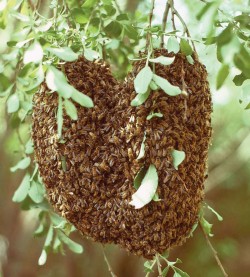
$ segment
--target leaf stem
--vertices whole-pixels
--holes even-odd
[[[152,24],[153,13],[155,5],[155,0],[151,0],[151,7],[149,15],[149,27],[148,27],[149,29],[147,33],[146,43],[146,47],[147,49],[150,43],[151,31],[151,29],[150,31]]]
[[[162,277],[162,270],[160,261],[158,252],[156,255],[157,266],[158,268],[159,277]]]
[[[199,227],[200,227],[205,238],[208,245],[211,250],[218,265],[224,277],[228,277],[228,275],[225,270],[218,256],[218,253],[217,252],[211,243],[207,234],[203,228],[201,223],[199,220]]]
[[[161,46],[159,47],[163,48],[164,46],[164,34],[166,29],[167,19],[170,8],[169,2],[167,0],[163,16],[162,25],[162,32],[163,32],[161,36]]]
[[[112,277],[117,277],[113,272],[112,268],[109,262],[105,253],[103,245],[102,244],[102,249],[104,257],[104,259],[108,267],[108,269]]]

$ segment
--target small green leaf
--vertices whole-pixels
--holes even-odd
[[[188,56],[192,55],[193,51],[192,47],[190,45],[187,40],[183,39],[181,39],[180,44],[180,46],[181,52],[187,56]]]
[[[146,119],[149,120],[150,120],[155,117],[161,118],[162,116],[163,118],[163,114],[159,113],[152,113],[148,115]]]
[[[211,207],[212,206],[207,205],[207,208],[213,212],[211,213],[214,213],[219,221],[223,221],[223,217]]]
[[[19,203],[23,201],[26,197],[28,194],[30,187],[30,175],[28,174],[26,174],[23,179],[20,185],[17,190],[16,190],[12,199],[13,202],[15,202]]]
[[[203,216],[200,218],[200,222],[205,233],[211,237],[213,236],[212,232],[212,228],[213,224],[210,224]]]
[[[160,199],[158,194],[157,191],[154,195],[152,200],[156,202],[158,202],[162,200]]]
[[[245,111],[246,110],[250,109],[250,103],[245,107]]]
[[[145,66],[144,68],[140,70],[140,71],[137,75],[134,81],[134,83],[135,91],[140,94],[143,94],[147,92],[149,87],[149,85],[152,79],[153,75],[153,73],[150,67],[149,66]]]
[[[62,231],[58,231],[58,235],[59,239],[65,243],[69,248],[69,249],[75,253],[79,254],[83,253],[83,247],[79,244],[75,242],[65,235]]]
[[[62,135],[63,117],[63,113],[62,98],[60,95],[58,98],[58,102],[57,117],[57,132],[60,139]]]
[[[82,106],[89,108],[91,108],[95,105],[94,104],[91,98],[84,94],[80,92],[75,89],[72,94],[71,98],[76,102]]]
[[[158,88],[158,87],[154,81],[152,80],[151,79],[150,85],[149,85],[152,90],[157,90]]]
[[[47,260],[47,254],[45,250],[43,249],[38,261],[38,265],[40,265],[40,266],[45,264]]]
[[[142,94],[137,94],[137,95],[131,102],[131,106],[138,106],[144,103],[147,99],[150,94],[150,88],[146,93]]]
[[[66,99],[64,102],[65,109],[68,116],[71,116],[69,117],[73,120],[77,120],[78,116],[77,115],[77,110],[74,104],[70,101]]]
[[[32,154],[34,150],[34,145],[31,139],[29,139],[25,146],[25,154]]]
[[[172,52],[176,54],[180,51],[180,46],[178,41],[175,37],[171,36],[172,37],[169,37],[167,44],[167,49],[169,53]]]
[[[150,261],[146,261],[144,264],[144,271],[147,272],[153,272],[153,263]]]
[[[52,224],[51,224],[48,231],[45,241],[44,246],[45,249],[49,248],[52,242],[53,238],[54,231],[53,228]]]
[[[146,174],[142,181],[141,185],[137,191],[132,195],[132,201],[128,204],[135,206],[135,209],[139,209],[143,207],[150,202],[153,198],[156,192],[158,184],[158,176],[157,171],[154,165],[152,164],[151,164],[148,169]]]
[[[173,277],[191,277],[185,272],[184,272],[180,269],[174,266],[171,268],[173,269],[175,273]]]
[[[184,151],[180,151],[173,149],[171,153],[173,160],[173,165],[176,170],[178,170],[178,166],[184,161],[185,157],[185,153]]]
[[[144,134],[143,141],[142,141],[138,157],[137,156],[137,160],[138,160],[144,157],[145,153],[145,146],[146,134]]]
[[[92,61],[100,58],[100,54],[97,52],[89,48],[85,48],[84,51],[84,56],[87,60]]]
[[[224,83],[224,82],[229,74],[230,70],[229,72],[229,66],[227,64],[223,64],[220,69],[217,76],[216,84],[216,88],[217,90],[221,88]]]
[[[111,21],[104,29],[104,30],[109,37],[119,37],[122,31],[122,25],[117,21]]]
[[[171,267],[168,266],[165,268],[164,269],[162,272],[162,276],[165,277],[166,277],[168,272],[169,272],[169,268]]]
[[[23,58],[23,63],[26,64],[31,62],[36,63],[36,64],[41,62],[43,58],[43,50],[39,42],[35,41],[32,45],[30,45],[28,49],[25,52]]]
[[[145,165],[144,167],[143,165],[137,174],[134,180],[134,183],[133,184],[136,189],[138,189],[140,186],[143,179],[144,178],[147,171]]]
[[[171,57],[159,56],[159,57],[151,59],[149,59],[150,62],[157,63],[161,63],[163,65],[167,65],[165,66],[169,65],[173,63],[175,59],[175,57]]]
[[[76,9],[73,9],[71,13],[73,18],[74,18],[75,22],[79,23],[80,24],[84,24],[88,22],[89,20],[89,16],[86,14],[85,14],[83,10],[78,8],[74,8]]]
[[[72,49],[68,47],[56,48],[49,48],[51,47],[47,48],[48,51],[53,54],[60,58],[62,60],[70,62],[74,61],[78,59],[78,54],[74,53]]]
[[[30,157],[26,157],[21,160],[14,166],[10,168],[11,172],[15,172],[16,170],[21,169],[21,170],[25,169],[29,166],[31,161]]]
[[[153,79],[156,84],[166,93],[171,96],[176,96],[180,94],[181,94],[181,89],[179,87],[171,85],[167,80],[161,77],[156,75],[157,74],[153,74]]]
[[[194,64],[194,60],[193,60],[192,56],[186,56],[187,59],[189,63],[193,65]]]
[[[84,2],[82,6],[84,8],[88,8],[86,9],[94,7],[97,3],[99,1],[95,0],[88,0],[84,1]]]
[[[36,203],[41,203],[43,201],[45,192],[44,188],[40,182],[38,182],[32,181],[31,186],[29,191],[29,195],[32,200]]]
[[[19,98],[17,94],[14,94],[10,96],[7,101],[7,111],[8,113],[12,113],[16,112],[19,108]]]

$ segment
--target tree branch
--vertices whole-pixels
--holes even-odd
[[[104,250],[104,248],[102,245],[103,256],[104,254],[104,259],[108,267],[108,269],[112,277],[117,277],[113,272],[112,268],[108,260]]]
[[[151,7],[149,15],[149,28],[148,26],[149,30],[151,28],[152,24],[153,13],[155,5],[155,0],[151,0]],[[151,33],[151,32],[152,31],[148,30],[147,34],[146,45],[146,49],[149,45],[150,39]]]
[[[163,15],[162,26],[162,31],[163,33],[161,37],[161,48],[165,47],[164,46],[164,35],[166,27],[168,14],[170,9],[170,6],[168,1],[167,0],[165,10]]]
[[[199,223],[199,227],[200,227],[205,238],[208,245],[211,250],[216,261],[220,269],[223,274],[224,277],[228,277],[228,275],[225,270],[218,256],[217,252],[214,248],[210,241],[208,236],[202,226],[200,222]]]

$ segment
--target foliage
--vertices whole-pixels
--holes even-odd
[[[68,83],[63,71],[64,62],[76,60],[80,54],[91,61],[100,58],[109,61],[113,67],[113,71],[117,78],[123,78],[126,74],[130,67],[131,61],[139,50],[145,51],[146,65],[137,75],[134,81],[136,96],[131,103],[133,107],[144,103],[152,91],[159,87],[169,95],[174,97],[184,92],[161,77],[156,75],[154,71],[154,63],[160,63],[167,66],[173,62],[172,58],[161,57],[153,58],[153,48],[159,47],[163,38],[163,46],[176,54],[180,51],[186,55],[188,61],[192,64],[195,51],[194,44],[197,39],[190,36],[190,32],[182,18],[173,6],[173,1],[168,1],[171,12],[177,17],[179,23],[165,24],[163,28],[156,24],[152,24],[144,12],[137,11],[133,16],[121,10],[117,6],[116,2],[112,0],[61,1],[52,0],[48,11],[44,13],[41,1],[34,1],[15,0],[11,1],[1,1],[0,28],[5,29],[11,22],[16,28],[0,57],[0,96],[6,100],[6,105],[12,127],[17,129],[19,133],[26,126],[30,126],[30,116],[32,112],[32,96],[38,90],[41,83],[45,82],[50,89],[59,95],[57,116],[58,134],[60,139],[63,125],[63,108],[73,120],[77,120],[77,110],[75,106],[75,102],[83,106],[91,108],[94,102],[88,97],[80,93]],[[250,104],[249,92],[250,66],[250,8],[244,1],[238,5],[231,5],[227,7],[220,1],[198,1],[202,7],[196,15],[198,21],[211,23],[207,33],[198,38],[199,43],[212,47],[216,46],[217,59],[221,65],[218,71],[216,82],[217,89],[221,88],[229,75],[234,75],[233,80],[236,86],[242,86],[243,92],[242,101],[247,100],[247,110]],[[22,169],[26,172],[20,185],[13,196],[13,201],[20,203],[24,210],[36,209],[39,215],[39,225],[34,235],[46,237],[39,264],[45,264],[49,251],[65,253],[62,246],[66,245],[73,251],[79,254],[83,251],[82,247],[69,239],[68,235],[74,231],[74,227],[52,212],[45,197],[45,190],[38,172],[38,167],[32,159],[33,147],[30,137],[26,136],[21,140],[22,146],[22,158],[11,169],[12,173]],[[152,200],[157,200],[156,193],[158,182],[158,174],[152,164],[148,169],[142,167],[134,181],[134,185],[137,190],[134,196],[140,193],[147,185],[149,189],[148,198],[143,205]],[[184,151],[172,150],[173,165],[176,170],[185,158]],[[170,268],[174,271],[174,276],[189,276],[179,269],[172,263],[162,258],[168,264],[161,275],[165,276]],[[204,218],[203,209],[200,215],[200,222],[207,235],[211,236],[211,224]],[[137,159],[144,157],[146,133],[141,144],[141,149]],[[151,272],[159,257],[151,263],[147,261],[145,265],[147,272]],[[162,117],[161,113],[151,113],[147,116],[147,120],[157,117]],[[211,207],[207,206],[220,220],[222,219]],[[132,202],[137,207],[138,203]]]

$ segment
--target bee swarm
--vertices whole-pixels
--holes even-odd
[[[40,91],[34,95],[33,128],[32,133],[39,170],[46,187],[48,198],[54,209],[68,220],[84,235],[102,243],[115,243],[138,255],[151,259],[156,254],[177,245],[181,245],[189,235],[193,226],[197,222],[200,205],[203,195],[208,150],[211,134],[211,97],[205,68],[197,59],[192,66],[183,54],[176,54],[174,62],[168,66],[155,64],[155,73],[166,79],[172,84],[179,87],[187,93],[172,97],[160,89],[151,92],[145,103],[137,107],[133,107],[129,104],[136,95],[133,82],[134,78],[145,65],[145,59],[135,63],[132,71],[123,83],[119,83],[112,75],[108,66],[102,61],[91,62],[82,57],[75,62],[65,63],[64,70],[70,84],[80,91],[91,97],[95,105],[90,110],[75,103],[78,111],[78,120],[73,121],[64,113],[62,140],[58,140],[56,115],[58,103],[57,93],[51,93],[45,83],[41,86]],[[157,202],[152,201],[141,209],[136,209],[129,204],[134,193],[133,180],[142,166],[154,164],[158,172],[159,182],[157,192],[161,201]],[[186,158],[176,171],[172,164],[171,149],[185,150]],[[145,157],[137,160],[143,138],[146,131]],[[145,119],[152,111],[163,113],[163,118],[156,117],[149,120]],[[155,50],[155,57],[162,55],[170,57],[174,55],[164,50]]]

